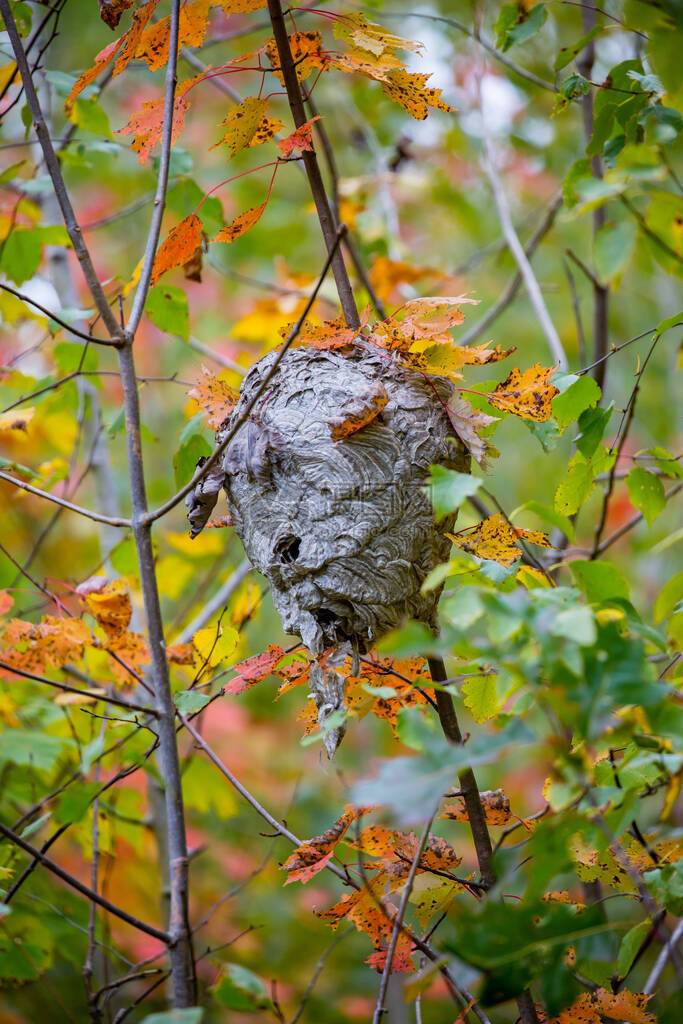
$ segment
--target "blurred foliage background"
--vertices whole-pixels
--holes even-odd
[[[683,246],[680,44],[680,4],[605,1],[598,13],[577,2],[513,5],[518,29],[532,18],[542,23],[528,38],[506,39],[499,2],[365,3],[366,16],[424,45],[424,57],[408,53],[409,70],[426,72],[457,112],[415,121],[369,78],[333,71],[320,77],[313,96],[335,156],[339,211],[387,314],[414,296],[471,294],[479,300],[453,338],[516,347],[514,366],[554,363],[524,286],[518,285],[490,324],[478,325],[511,289],[518,269],[505,241],[483,161],[485,142],[491,147],[522,244],[543,231],[530,259],[572,373],[594,362],[595,281],[607,290],[609,347],[644,336],[607,360],[602,405],[616,407],[604,441],[613,437],[658,324],[678,313]],[[136,340],[149,501],[160,504],[189,478],[197,457],[212,450],[213,433],[189,391],[206,367],[237,388],[244,369],[280,342],[278,329],[296,318],[323,262],[323,243],[305,177],[296,162],[279,169],[272,197],[259,223],[230,246],[209,246],[198,281],[173,270],[157,288],[180,288],[188,300],[151,299]],[[181,737],[190,840],[193,919],[220,904],[196,939],[202,983],[212,986],[226,963],[239,962],[272,984],[290,1019],[332,935],[311,911],[337,901],[341,886],[319,875],[305,887],[282,887],[284,847]],[[119,131],[142,104],[162,96],[164,74],[134,60],[123,75],[82,95],[69,122],[62,107],[76,77],[114,37],[89,1],[67,0],[38,76],[56,140],[71,135],[61,150],[61,164],[100,277],[125,306],[145,242],[155,189],[158,151],[142,166]],[[214,701],[203,720],[203,734],[239,779],[300,836],[317,835],[338,816],[355,781],[371,774],[376,759],[402,752],[387,723],[369,716],[352,724],[334,763],[327,763],[319,742],[301,745],[302,692],[296,689],[276,702],[272,679],[246,694]],[[90,392],[72,380],[31,400],[35,413],[24,429],[1,432],[4,466],[24,468],[25,479],[92,508],[101,500],[95,455],[103,439],[111,468],[109,507],[129,508],[121,391],[113,352],[88,353]],[[0,585],[14,600],[10,615],[34,621],[59,612],[40,586],[76,608],[73,588],[103,568],[128,580],[140,628],[140,587],[132,541],[3,485]],[[0,964],[14,981],[0,993],[0,1017],[8,1022],[88,1019],[83,982],[88,906],[37,869],[14,905],[12,920],[21,931],[24,957],[0,942]],[[219,183],[275,159],[273,143],[228,158],[219,127],[235,100],[220,87],[255,96],[259,77],[246,71],[202,82],[174,149],[164,235],[214,189],[199,211],[208,236],[265,198],[271,170],[257,170],[219,187]],[[149,921],[158,919],[160,896],[149,784],[155,770],[151,762],[100,800],[101,891]],[[168,639],[173,641],[241,564],[244,552],[228,527],[190,541],[181,505],[156,530],[158,576]],[[530,501],[550,510],[575,448],[576,424],[562,433],[506,416],[492,439],[500,453],[485,474],[485,487],[509,514]],[[641,453],[657,445],[676,457],[681,447],[678,328],[663,333],[644,375],[603,533],[608,537],[637,514],[623,478]],[[75,369],[76,346],[53,324],[6,291],[0,295],[3,409]],[[17,223],[38,238],[41,225],[59,222],[48,202],[49,183],[28,129],[23,99],[11,85],[2,101],[0,218],[6,243]],[[609,557],[629,581],[631,602],[646,623],[680,550],[680,515],[673,500],[650,525],[642,521],[611,546]],[[371,1019],[378,978],[365,964],[368,939],[354,930],[332,951],[302,1018],[332,1024]],[[82,748],[99,742],[101,721],[54,702],[36,687],[7,681],[0,696],[3,736],[15,729],[77,739],[85,783],[96,779]],[[93,319],[72,252],[67,258],[76,288],[74,303],[54,288],[54,237],[46,233],[37,251],[4,244],[0,267],[14,288],[72,320]],[[204,44],[180,55],[180,80],[257,48],[271,34],[263,11],[226,16],[215,7]],[[287,644],[262,579],[251,574],[235,589],[222,622],[239,630],[239,641],[221,669],[276,642]],[[479,770],[481,789],[503,788],[520,818],[541,810],[549,768],[548,749],[515,749]],[[60,785],[73,766],[65,755],[44,768],[0,754],[3,820],[10,823]],[[157,944],[108,917],[101,919],[98,964],[102,984],[159,950]],[[57,796],[42,811],[72,825],[53,851],[54,858],[86,881],[92,841],[88,807],[70,808]],[[634,89],[645,96],[612,120],[598,152],[606,179],[587,183],[585,111],[608,100],[633,103]],[[580,510],[567,558],[588,557],[603,498],[600,480]],[[438,979],[421,1004],[424,1022],[448,1021],[456,1015]],[[438,829],[475,868],[465,824],[437,822]],[[338,44],[314,8],[295,12],[298,29],[321,29],[331,50]],[[557,56],[597,25],[588,65],[585,48],[557,71]],[[322,319],[338,313],[331,277],[315,310]],[[240,1014],[209,1000],[205,1021],[242,1020]],[[138,731],[124,745],[126,759],[140,758],[150,739]],[[164,1007],[163,984],[127,1020]],[[488,367],[469,369],[466,385],[475,389],[494,375]],[[45,8],[20,2],[14,14],[39,23]],[[390,1021],[413,1020],[412,1010],[393,997]],[[510,1002],[491,1011],[494,1021],[515,1021],[517,1009]],[[552,523],[531,508],[520,525],[547,529]],[[270,109],[291,129],[285,98],[277,94]],[[598,208],[609,231],[596,246],[593,215]],[[100,780],[116,773],[119,754],[101,760]],[[479,522],[477,509],[464,505],[458,528]],[[105,1009],[105,1021],[128,1002],[118,992]],[[38,817],[32,841],[43,841],[52,825]],[[128,726],[108,721],[106,738],[121,739]],[[177,666],[173,685],[185,689],[192,672]],[[0,35],[3,66],[12,60],[6,36]],[[464,730],[480,729],[461,703]],[[355,279],[360,308],[370,301],[361,281]],[[621,93],[599,89],[611,74]],[[265,1008],[243,1019],[275,1019]],[[637,968],[646,978],[654,953]],[[126,991],[142,994],[145,979]]]

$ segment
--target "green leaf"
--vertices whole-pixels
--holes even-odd
[[[116,545],[111,551],[109,555],[110,560],[113,567],[117,573],[123,576],[132,575],[137,575],[138,571],[138,565],[137,552],[134,538],[132,535],[125,538]]]
[[[69,787],[60,797],[54,811],[54,820],[59,825],[81,821],[85,815],[96,793],[101,789],[101,785],[95,782],[80,782]]]
[[[620,945],[617,960],[617,973],[620,978],[625,978],[629,972],[635,957],[651,927],[651,923],[648,919],[636,925],[625,934]]]
[[[655,332],[658,335],[674,327],[683,324],[683,310],[674,315],[661,321],[656,327]]]
[[[525,42],[538,32],[547,19],[547,11],[544,3],[535,4],[529,11],[523,3],[503,4],[495,26],[496,34],[496,44],[504,52],[514,44],[519,44]]]
[[[629,600],[630,596],[629,584],[620,569],[611,563],[602,561],[575,560],[568,564],[578,587],[590,603],[597,603],[615,598]]]
[[[431,475],[429,489],[431,500],[435,510],[437,521],[457,510],[469,496],[473,496],[482,484],[481,479],[449,469],[439,465],[431,467]]]
[[[100,105],[96,96],[85,98],[81,95],[76,99],[70,120],[79,128],[110,139],[113,138],[108,115]]]
[[[569,209],[573,207],[579,202],[581,197],[578,188],[578,183],[593,178],[591,163],[588,158],[581,158],[572,164],[564,180],[562,188],[565,206]]]
[[[676,863],[645,872],[643,877],[655,900],[666,908],[669,913],[679,916],[683,913],[683,860]]]
[[[480,675],[467,680],[462,687],[462,691],[465,705],[469,710],[476,722],[480,724],[494,717],[498,714],[504,702],[499,699],[496,677],[492,675]]]
[[[575,514],[591,494],[594,484],[594,477],[591,464],[585,460],[579,451],[570,460],[568,472],[557,488],[554,499],[554,508],[556,512],[566,516]]]
[[[159,285],[150,290],[146,302],[145,311],[150,320],[162,331],[182,337],[186,342],[189,338],[189,309],[187,297],[184,291],[178,287],[167,285]]]
[[[566,609],[557,613],[550,626],[549,631],[551,635],[563,637],[573,641],[580,646],[592,646],[597,641],[597,630],[594,616],[590,607],[584,605]]]
[[[561,48],[557,55],[553,66],[555,71],[562,70],[594,39],[604,31],[603,26],[596,25],[587,33],[573,44]]]
[[[74,740],[69,737],[60,737],[30,729],[6,729],[0,735],[0,763],[10,762],[20,766],[31,767],[48,771],[55,767],[64,750],[75,748]]]
[[[182,715],[193,714],[201,710],[211,701],[209,696],[196,690],[188,690],[177,692],[174,696],[174,701]]]
[[[553,509],[534,500],[525,503],[513,512],[511,518],[516,518],[518,514],[524,511],[530,511],[546,522],[556,527],[573,543],[575,538],[575,530],[573,525],[570,520]]]
[[[635,222],[631,220],[625,220],[617,223],[607,223],[600,227],[594,239],[593,246],[593,255],[598,278],[604,284],[608,284],[621,274],[631,260],[635,247],[637,231]]]
[[[594,456],[603,437],[606,428],[612,414],[614,403],[610,403],[609,408],[590,408],[583,411],[577,420],[579,431],[574,441],[578,449],[586,459],[590,459]]]
[[[661,623],[683,598],[683,570],[668,581],[660,591],[655,600],[653,610],[653,617],[656,624]]]
[[[33,277],[40,264],[42,255],[42,242],[36,231],[16,227],[5,240],[0,259],[0,269],[4,271],[9,279],[18,285]]]
[[[176,486],[180,490],[193,476],[200,458],[206,458],[210,456],[212,451],[211,447],[201,434],[193,434],[186,442],[179,447],[173,458],[174,474]]]
[[[248,969],[236,963],[230,963],[223,967],[221,977],[212,990],[215,999],[222,1005],[229,1009],[250,1012],[268,1008],[270,1004],[266,986],[262,979]]]
[[[204,1013],[204,1009],[200,1007],[191,1007],[193,1008],[176,1009],[147,1015],[140,1024],[201,1024]]]
[[[59,342],[54,349],[54,359],[60,374],[65,376],[79,369],[91,372],[98,369],[98,354],[95,346],[74,343],[68,342]]]
[[[594,379],[585,373],[573,381],[569,387],[552,400],[553,415],[562,431],[572,422],[578,419],[579,415],[586,409],[597,404],[601,396],[601,391]]]
[[[640,467],[634,467],[629,473],[626,479],[630,503],[642,513],[649,527],[665,507],[666,501],[664,488],[660,478]]]
[[[683,276],[683,237],[681,236],[680,225],[683,221],[683,197],[667,192],[659,191],[654,193],[645,214],[645,221],[652,234],[644,236],[653,256],[667,272],[679,277]]]

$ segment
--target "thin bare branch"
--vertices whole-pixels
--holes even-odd
[[[166,933],[140,920],[93,891],[46,856],[40,851],[0,822],[0,834],[6,838],[29,855],[71,887],[112,914],[138,930],[144,932],[166,944],[170,943],[171,937]]]
[[[87,701],[97,700],[117,706],[129,711],[135,711],[156,717],[158,713],[154,709],[108,695],[104,692],[82,690],[65,683],[52,680],[11,665],[0,659],[0,669],[26,679],[46,685],[67,693],[75,694],[82,697]]]
[[[120,517],[103,516],[98,513],[74,504],[48,492],[42,490],[22,481],[3,471],[0,471],[0,479],[30,493],[35,495],[96,522],[103,523],[110,526],[124,528],[131,528],[131,520]]]
[[[84,332],[71,325],[59,317],[59,315],[49,310],[41,304],[23,293],[0,281],[0,288],[5,291],[10,293],[22,301],[32,306],[57,323],[64,329],[75,336],[92,343],[105,346],[114,347],[120,347],[123,341],[119,340],[115,340],[100,338]]]

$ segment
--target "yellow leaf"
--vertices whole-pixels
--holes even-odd
[[[203,628],[195,633],[192,640],[198,655],[197,660],[198,665],[208,664],[210,667],[214,667],[227,658],[235,651],[239,638],[238,631],[229,626],[219,627],[214,626]]]
[[[537,569],[531,566],[522,565],[517,571],[516,578],[519,582],[529,590],[540,587],[547,588],[551,585],[544,573]]]
[[[538,531],[526,531],[513,527],[500,513],[485,519],[475,528],[455,535],[447,534],[454,544],[479,558],[495,561],[506,566],[510,566],[521,557],[522,552],[517,545],[520,538],[549,548],[550,544],[545,534]]]
[[[222,553],[224,549],[224,540],[218,535],[204,532],[192,539],[189,532],[185,531],[181,533],[168,532],[164,534],[166,540],[173,548],[181,554],[190,557],[216,556]]]
[[[0,415],[0,433],[17,435],[22,433],[27,435],[28,431],[28,423],[33,419],[35,412],[35,407],[31,407],[23,409],[15,409]]]
[[[560,392],[549,381],[555,371],[554,367],[544,368],[537,364],[521,373],[517,367],[513,369],[506,380],[497,386],[494,392],[487,396],[489,402],[499,409],[510,412],[517,416],[537,422],[545,422],[550,419],[552,412],[551,401]]]
[[[6,87],[16,72],[17,66],[16,62],[13,61],[7,64],[6,64],[0,68],[0,91],[4,91]],[[16,84],[20,80],[18,75],[16,77],[13,84]]]
[[[222,139],[209,148],[213,149],[227,144],[233,157],[243,149],[268,141],[274,135],[284,127],[283,122],[266,117],[267,100],[254,97],[247,97],[239,104],[233,108],[221,124],[226,130]]]
[[[185,559],[177,555],[169,555],[160,559],[157,565],[157,579],[160,591],[163,596],[176,600],[183,592],[195,574],[195,567]]]

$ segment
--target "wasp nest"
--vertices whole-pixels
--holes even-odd
[[[470,458],[453,432],[444,407],[454,388],[446,378],[427,377],[394,362],[387,354],[359,339],[341,352],[304,347],[288,350],[246,423],[236,433],[219,464],[187,499],[193,535],[203,528],[222,486],[225,490],[234,526],[253,565],[267,577],[285,632],[298,635],[315,655],[331,647],[364,652],[383,634],[409,616],[434,627],[438,590],[423,594],[420,589],[428,573],[449,556],[450,542],[443,533],[452,528],[454,516],[437,525],[425,483],[432,463],[440,463],[466,471]],[[320,722],[343,703],[343,679],[332,670],[311,673]],[[245,378],[233,417],[247,409],[278,353],[272,352],[255,364]],[[332,428],[374,406],[382,411],[354,433],[335,441]],[[230,426],[230,419],[217,434],[218,442]]]

